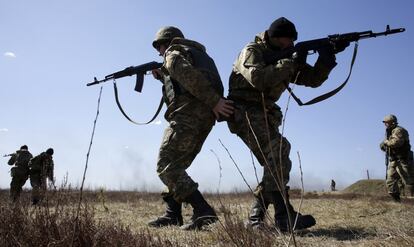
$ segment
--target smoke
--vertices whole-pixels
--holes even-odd
[[[129,146],[125,146],[120,152],[120,156],[117,160],[117,164],[115,164],[111,167],[116,167],[114,172],[117,178],[116,179],[118,182],[117,189],[124,190],[153,190],[156,188],[161,187],[156,185],[159,181],[155,171],[155,165],[145,160],[143,156],[141,155],[141,151]]]

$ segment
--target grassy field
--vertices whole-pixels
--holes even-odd
[[[279,234],[276,230],[271,228],[271,215],[268,220],[269,229],[259,231],[243,227],[253,198],[249,193],[235,193],[216,195],[207,195],[207,200],[214,206],[221,220],[205,230],[189,232],[181,230],[177,227],[169,227],[161,229],[147,228],[146,222],[164,213],[164,207],[158,194],[142,192],[86,192],[79,211],[77,202],[80,194],[75,190],[67,189],[49,193],[47,203],[40,207],[30,206],[30,197],[28,193],[23,194],[20,205],[15,205],[8,203],[8,191],[0,191],[0,246],[288,246],[414,246],[414,199],[404,199],[402,204],[393,203],[387,196],[380,196],[336,193],[306,193],[302,201],[297,193],[292,195],[295,208],[302,202],[302,212],[311,214],[317,219],[317,225],[305,231],[297,232],[293,238],[288,234]],[[192,214],[190,206],[183,209],[184,218],[188,221]]]

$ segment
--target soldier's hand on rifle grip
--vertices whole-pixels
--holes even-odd
[[[297,51],[292,54],[292,57],[295,63],[299,65],[304,64],[306,64],[307,56],[308,55],[307,51]]]
[[[325,46],[318,49],[317,51],[319,55],[318,61],[319,61],[329,68],[333,69],[336,65],[337,64],[336,61],[335,53],[333,45],[328,45],[330,46]]]
[[[338,40],[340,41],[335,41],[334,44],[334,49],[335,53],[339,53],[345,50],[350,44],[350,42],[348,41],[342,40]]]
[[[154,78],[158,80],[161,80],[163,76],[161,69],[155,69],[151,71]]]

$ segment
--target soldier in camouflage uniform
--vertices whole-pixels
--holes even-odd
[[[28,165],[30,160],[33,156],[28,150],[28,146],[24,145],[19,148],[21,149],[10,155],[11,157],[8,162],[8,165],[15,166],[11,168],[11,174],[12,180],[10,184],[10,198],[14,203],[19,199],[22,188],[26,182],[29,177],[29,169]]]
[[[390,195],[395,201],[400,202],[400,190],[399,181],[402,180],[406,191],[409,195],[413,196],[414,190],[414,173],[413,152],[411,151],[411,147],[407,130],[398,125],[397,117],[394,115],[389,115],[384,118],[383,122],[386,127],[386,138],[380,145],[380,149],[387,153],[388,161],[386,185]]]
[[[291,58],[282,59],[272,64],[267,64],[266,59],[281,50],[291,47],[297,38],[297,34],[294,24],[282,16],[273,22],[266,31],[257,35],[254,41],[245,46],[234,63],[232,72],[229,81],[229,93],[228,98],[234,101],[235,107],[234,120],[227,123],[231,132],[238,135],[250,149],[264,169],[262,180],[257,187],[255,193],[256,197],[249,218],[248,225],[255,227],[261,227],[269,204],[273,204],[275,209],[275,224],[282,231],[287,231],[297,214],[289,202],[288,189],[289,174],[291,169],[291,162],[289,158],[290,144],[286,138],[281,136],[278,129],[282,119],[282,113],[279,106],[275,104],[290,82],[295,82],[296,84],[314,88],[319,86],[327,79],[330,72],[336,65],[334,48],[325,48],[318,51],[319,56],[314,66],[307,64],[305,54]],[[316,223],[315,219],[310,215],[299,215],[295,229],[301,229],[310,227]],[[346,48],[349,43],[336,48],[337,52]]]
[[[30,170],[30,181],[32,188],[32,201],[33,205],[38,204],[42,200],[45,193],[47,189],[47,177],[50,181],[54,182],[54,164],[53,159],[54,149],[50,148],[38,155],[31,159],[29,164]]]
[[[163,94],[167,109],[165,117],[169,124],[165,131],[159,152],[157,167],[157,173],[161,180],[167,187],[162,196],[167,205],[166,214],[148,223],[152,227],[160,227],[171,225],[183,225],[181,210],[182,201],[188,203],[193,207],[193,215],[190,222],[180,228],[187,230],[199,229],[217,220],[216,213],[203,197],[198,189],[198,184],[187,174],[186,170],[200,151],[204,142],[220,114],[228,117],[232,112],[231,102],[222,98],[223,92],[222,82],[214,62],[207,54],[204,46],[197,42],[185,38],[181,31],[177,28],[168,26],[159,30],[153,43],[154,48],[165,58],[161,69],[153,71],[154,77],[163,82]]]

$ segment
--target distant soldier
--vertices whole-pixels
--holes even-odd
[[[231,101],[222,98],[223,92],[222,82],[213,59],[209,57],[204,46],[196,41],[185,39],[183,34],[178,28],[169,26],[160,28],[152,45],[164,59],[162,69],[152,71],[155,78],[163,81],[163,93],[165,102],[167,106],[165,117],[170,124],[165,130],[159,153],[157,165],[157,172],[160,179],[167,187],[163,195],[163,200],[167,203],[166,214],[150,222],[148,226],[159,227],[171,225],[183,225],[181,207],[183,202],[189,203],[193,209],[193,215],[190,222],[180,227],[185,230],[195,230],[218,220],[214,210],[204,198],[198,189],[198,184],[187,174],[186,170],[191,164],[201,149],[216,120],[220,115],[227,116],[232,113]]]
[[[388,164],[387,169],[386,184],[388,192],[395,201],[400,202],[400,196],[401,192],[398,184],[401,179],[408,194],[409,195],[413,196],[414,190],[414,174],[413,153],[411,150],[408,131],[398,125],[397,117],[393,115],[389,115],[384,118],[383,122],[386,127],[386,138],[380,145],[381,150],[385,151],[388,158],[387,162]]]
[[[11,175],[12,179],[10,185],[10,198],[14,203],[19,199],[22,188],[26,182],[29,177],[29,169],[28,165],[30,160],[33,156],[28,150],[27,144],[20,147],[22,148],[14,153],[9,155],[11,157],[8,162],[8,165],[15,166],[11,168]]]
[[[54,164],[53,159],[54,149],[50,148],[38,155],[31,159],[29,164],[30,170],[30,181],[32,188],[32,201],[33,205],[35,205],[42,200],[45,193],[47,189],[47,177],[50,181],[54,182]]]
[[[332,178],[331,183],[331,191],[336,191],[336,183]]]

